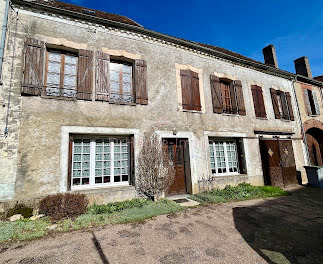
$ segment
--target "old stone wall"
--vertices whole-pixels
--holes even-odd
[[[263,177],[259,147],[259,142],[254,130],[295,132],[293,143],[297,168],[301,170],[304,163],[303,148],[300,138],[300,131],[298,121],[284,121],[275,119],[269,90],[271,87],[291,92],[294,111],[296,113],[291,81],[204,55],[139,35],[47,14],[40,14],[26,10],[20,10],[18,30],[16,37],[15,61],[13,71],[8,137],[1,137],[0,143],[2,151],[1,157],[0,184],[7,189],[1,189],[0,199],[9,198],[20,199],[63,191],[61,187],[62,175],[62,167],[66,166],[68,160],[62,160],[62,131],[67,127],[97,128],[135,129],[139,131],[137,139],[140,143],[145,132],[156,132],[162,137],[170,137],[175,133],[178,138],[184,137],[189,139],[193,192],[199,192],[199,181],[211,173],[208,149],[208,136],[243,137],[248,175],[242,175],[218,177],[216,185],[236,184],[244,181],[259,185],[263,184]],[[51,44],[62,44],[68,47],[104,51],[112,50],[116,52],[133,54],[147,61],[147,76],[149,101],[148,105],[124,105],[110,104],[106,102],[62,100],[20,95],[20,79],[22,68],[22,54],[23,44],[25,36],[31,36]],[[242,81],[247,116],[213,114],[209,76],[214,73],[226,75]],[[176,64],[187,65],[202,70],[203,99],[205,103],[205,111],[201,113],[184,112],[179,109],[177,90]],[[7,102],[10,79],[14,35],[14,22],[10,27],[9,39],[6,49],[6,60],[4,69],[5,81],[1,91],[1,102]],[[250,86],[252,84],[260,84],[263,89],[267,118],[256,120]],[[1,132],[3,128],[6,107],[1,108]],[[15,191],[13,196],[13,186],[15,186]]]

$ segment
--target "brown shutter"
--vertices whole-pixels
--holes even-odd
[[[93,51],[85,50],[79,50],[78,67],[78,80],[77,95],[77,99],[90,100],[92,100],[93,80]]]
[[[217,76],[211,75],[210,74],[211,91],[213,107],[213,112],[216,113],[222,113],[223,111],[222,95],[221,91],[220,80]]]
[[[190,70],[191,78],[191,86],[192,92],[191,90],[192,95],[191,100],[191,108],[192,110],[201,111],[200,95],[199,86],[199,80],[198,73],[191,71]]]
[[[280,95],[282,107],[283,113],[283,119],[288,120],[290,119],[288,108],[286,97],[285,93],[283,92],[281,92]]]
[[[251,87],[253,99],[255,112],[256,117],[266,117],[266,114],[264,102],[262,89],[261,87],[256,85],[252,85]]]
[[[103,101],[108,101],[109,99],[109,64],[110,58],[109,54],[104,53],[100,51],[97,51],[96,56],[96,82],[95,86],[96,96],[96,100]]]
[[[148,104],[147,75],[147,66],[146,61],[140,60],[139,60],[135,62],[135,81],[136,99],[136,103],[139,104],[147,105]]]
[[[43,87],[44,60],[44,52],[45,50],[44,43],[45,42],[30,38],[26,38],[24,48],[24,65],[22,85],[22,94],[35,95],[41,95]]]
[[[238,138],[236,141],[237,147],[238,158],[239,166],[239,173],[242,174],[247,174],[246,164],[245,159],[244,149],[243,140],[242,138]]]
[[[271,96],[272,98],[273,108],[276,120],[277,119],[281,119],[281,117],[278,105],[277,92],[275,89],[271,88],[270,89]]]
[[[71,190],[71,186],[72,170],[72,155],[73,149],[72,151],[73,145],[73,136],[71,135],[69,135],[69,141],[68,164],[68,169],[67,186],[67,190],[69,191]]]
[[[131,145],[129,146],[130,152],[130,171],[129,180],[129,184],[134,186],[135,184],[135,163],[134,146],[134,135],[132,135],[131,134],[129,144]]]
[[[288,92],[286,92],[286,96],[288,107],[290,119],[291,120],[293,121],[294,120],[294,116],[292,106],[290,93]]]
[[[234,83],[236,94],[238,106],[238,111],[239,115],[246,115],[246,113],[244,101],[242,88],[242,84],[241,81],[237,80],[235,80]]]
[[[237,99],[236,95],[235,86],[233,82],[230,82],[229,87],[230,92],[231,106],[231,111],[233,114],[237,114],[238,112]]]
[[[188,110],[192,110],[191,103],[192,94],[192,90],[191,83],[192,85],[190,70],[180,70],[181,82],[182,100],[182,105],[183,109]]]

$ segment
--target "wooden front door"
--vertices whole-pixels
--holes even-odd
[[[188,141],[184,139],[165,139],[164,142],[164,146],[171,160],[173,161],[175,170],[175,176],[173,184],[170,186],[166,194],[167,195],[171,195],[186,194],[187,192],[186,177],[186,172],[185,174],[187,164],[185,164],[185,151],[187,151],[188,145],[187,147]]]
[[[281,187],[285,187],[297,184],[296,168],[293,149],[291,140],[280,140],[262,139],[260,141],[260,145],[262,160],[264,174],[265,184],[275,186]]]

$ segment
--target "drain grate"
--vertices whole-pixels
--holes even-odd
[[[173,200],[174,202],[179,203],[183,203],[190,202],[190,200],[184,198],[182,199],[177,199]]]

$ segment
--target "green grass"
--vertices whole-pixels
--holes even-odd
[[[268,186],[253,186],[246,183],[242,183],[234,187],[229,185],[225,187],[225,188],[221,190],[219,189],[215,189],[211,191],[190,196],[190,198],[197,201],[202,203],[204,202],[221,203],[233,201],[239,201],[243,200],[264,198],[275,197],[289,195],[290,193],[279,188],[280,187]]]
[[[101,206],[99,210],[97,206],[90,206],[86,214],[84,214],[74,219],[65,219],[57,222],[57,227],[55,228],[55,232],[63,232],[82,229],[95,226],[101,226],[111,224],[116,224],[140,221],[160,215],[173,213],[182,209],[182,207],[174,202],[165,199],[158,202],[153,202],[148,200],[138,199],[134,199],[134,202],[119,202]],[[0,243],[29,240],[42,237],[53,231],[52,231],[47,228],[54,224],[47,218],[37,220],[33,221],[25,219],[14,222],[4,221],[0,221]],[[106,212],[101,213],[97,213],[101,210]],[[111,208],[108,210],[105,208]],[[115,208],[111,211],[109,210]]]

